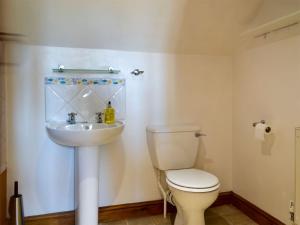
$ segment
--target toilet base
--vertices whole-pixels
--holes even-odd
[[[180,212],[181,210],[177,208],[177,213],[175,219],[174,225],[205,225],[204,211],[202,212],[197,211],[195,212],[188,212],[185,216],[185,218],[189,218],[184,220],[184,218],[182,212]]]
[[[174,225],[205,225],[204,213],[207,208],[216,200],[219,192],[219,189],[209,192],[203,192],[205,193],[197,192],[199,193],[193,192],[188,192],[179,190],[169,186],[170,189],[174,197],[177,210],[175,221]]]

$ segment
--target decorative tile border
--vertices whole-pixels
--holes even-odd
[[[125,79],[113,79],[87,78],[75,78],[57,77],[46,77],[45,80],[45,84],[48,85],[105,85],[116,84],[124,85],[125,83]]]

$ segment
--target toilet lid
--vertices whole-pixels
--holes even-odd
[[[201,192],[205,192],[212,191],[218,189],[220,185],[217,177],[207,172],[197,169],[182,169],[180,170],[170,170],[166,171],[166,177],[167,183],[175,188],[186,191]]]

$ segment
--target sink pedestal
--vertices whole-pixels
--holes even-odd
[[[76,225],[98,225],[98,201],[99,173],[98,175],[99,167],[99,149],[104,145],[113,142],[122,133],[125,124],[121,121],[117,121],[113,124],[95,123],[82,123],[70,124],[63,122],[55,122],[53,121],[46,124],[47,133],[51,139],[56,143],[65,146],[74,147],[75,153],[75,199],[76,221]]]
[[[75,182],[75,198],[76,220],[76,225],[98,225],[98,199],[99,177],[98,173],[99,169],[99,147],[90,146],[92,147],[75,147]]]

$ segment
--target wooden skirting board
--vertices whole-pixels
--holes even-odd
[[[6,222],[6,179],[7,175],[6,170],[0,174],[0,225],[5,224]]]
[[[99,220],[102,222],[106,222],[130,218],[148,216],[155,215],[163,213],[163,200],[154,200],[156,201],[151,201],[136,203],[132,203],[112,206],[102,207],[99,208]],[[281,222],[238,195],[232,192],[222,192],[219,196],[215,203],[210,207],[214,207],[226,204],[232,204],[243,212],[256,222],[261,225],[285,225]],[[25,225],[75,225],[75,214],[73,210],[68,212],[65,212],[36,216],[25,217]],[[176,208],[169,204],[168,209],[169,212],[176,212]]]
[[[240,210],[249,217],[257,223],[261,225],[284,225],[284,223],[283,223],[269,214],[259,208],[247,200],[238,195],[234,193],[232,193],[232,205],[233,205]]]

